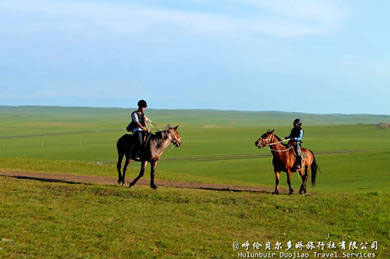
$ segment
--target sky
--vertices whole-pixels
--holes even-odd
[[[1,0],[0,5],[0,105],[46,105],[112,107],[135,107],[138,99],[146,99],[150,108],[163,109],[208,109],[321,113],[347,113],[390,114],[390,15],[390,1],[330,0],[131,0]]]

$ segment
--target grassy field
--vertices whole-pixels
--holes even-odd
[[[158,127],[180,124],[183,145],[166,153],[157,170],[157,179],[169,180],[273,187],[274,181],[269,150],[256,149],[253,142],[269,128],[274,128],[277,135],[283,137],[288,134],[292,120],[299,116],[304,122],[304,146],[314,151],[322,172],[318,175],[316,188],[308,187],[308,195],[303,197],[299,195],[274,197],[267,193],[241,193],[161,188],[154,192],[140,185],[133,189],[105,186],[74,185],[23,180],[1,177],[0,237],[14,241],[0,241],[0,257],[32,255],[36,256],[91,257],[119,257],[177,255],[184,257],[230,257],[236,255],[231,246],[233,241],[313,241],[322,240],[329,233],[334,240],[379,241],[379,259],[390,255],[389,250],[390,140],[390,129],[379,129],[376,124],[390,121],[390,116],[354,115],[323,115],[269,112],[252,112],[184,110],[151,110],[146,113]],[[87,175],[102,175],[115,177],[116,141],[124,132],[131,109],[42,107],[0,107],[0,169],[24,170]],[[140,164],[132,164],[128,177],[136,177]],[[292,181],[296,192],[301,181],[295,174]],[[286,176],[282,175],[281,187],[286,187]]]
[[[193,257],[206,258],[227,258],[236,257],[239,251],[245,252],[245,248],[240,247],[238,251],[234,251],[232,246],[233,242],[259,242],[264,246],[266,242],[271,242],[273,248],[276,242],[282,242],[284,251],[289,240],[296,242],[336,242],[347,241],[347,246],[352,240],[358,243],[358,249],[352,252],[366,252],[375,253],[379,259],[390,257],[389,236],[390,223],[388,218],[390,197],[388,193],[374,192],[355,194],[332,194],[318,193],[307,196],[290,196],[286,195],[274,196],[268,194],[224,192],[176,189],[161,187],[157,192],[142,186],[130,191],[124,188],[94,185],[74,185],[58,183],[47,183],[25,180],[20,185],[20,180],[0,177],[0,200],[2,207],[0,211],[0,238],[7,241],[0,242],[0,256],[5,258],[30,256],[35,257],[64,257],[68,258],[89,257],[110,257],[145,258],[178,256],[184,258]],[[378,250],[368,248],[362,251],[360,244],[365,242],[370,243],[378,241]],[[337,248],[324,250],[323,252],[336,251],[341,255],[344,250]],[[249,251],[257,251],[250,247]]]
[[[390,174],[390,129],[381,129],[368,123],[389,122],[390,116],[346,115],[318,115],[269,112],[189,111],[151,110],[147,115],[153,119],[158,126],[163,127],[168,123],[180,125],[183,144],[179,149],[175,148],[164,154],[164,161],[160,162],[157,173],[157,179],[167,179],[231,183],[272,186],[274,182],[269,149],[259,150],[254,146],[254,141],[269,128],[275,128],[276,134],[283,137],[289,134],[291,121],[297,116],[301,116],[304,121],[305,136],[303,145],[313,150],[323,173],[318,176],[317,191],[335,191],[339,192],[389,190]],[[0,130],[0,168],[19,169],[84,174],[117,176],[113,162],[117,159],[115,144],[117,139],[124,133],[124,129],[128,122],[129,110],[123,109],[40,107],[2,107],[0,111],[0,119],[2,123]],[[138,171],[139,164],[132,164],[130,168],[130,177],[134,177]],[[296,187],[299,183],[299,178],[295,175],[293,182]],[[281,182],[285,184],[284,174]]]

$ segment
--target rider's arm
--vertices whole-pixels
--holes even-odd
[[[135,122],[138,126],[139,127],[144,130],[146,130],[146,128],[142,126],[143,125],[139,122],[138,117],[135,113],[135,111],[132,115],[132,119],[134,123]]]
[[[303,136],[303,131],[301,128],[299,137],[296,137],[295,140],[297,141],[301,141]]]
[[[148,124],[148,122],[146,116],[144,116],[144,120],[145,128],[147,128]]]
[[[136,122],[139,127],[145,131],[147,131],[146,127],[142,126],[142,124],[141,123],[137,121],[138,122]]]

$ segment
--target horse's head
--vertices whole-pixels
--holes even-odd
[[[177,125],[176,127],[172,127],[168,126],[168,131],[169,135],[168,135],[171,142],[173,144],[177,147],[179,147],[181,144],[181,138],[177,129],[179,126]]]
[[[260,138],[256,140],[255,145],[255,146],[259,148],[259,149],[264,147],[272,143],[272,141],[274,134],[274,130],[268,130],[267,132],[263,134]]]

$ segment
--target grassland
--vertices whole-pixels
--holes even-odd
[[[183,180],[262,185],[272,186],[274,181],[271,167],[269,150],[258,150],[253,143],[268,128],[274,128],[279,136],[285,136],[289,133],[291,121],[297,116],[302,116],[305,124],[305,133],[304,146],[312,149],[315,153],[323,173],[319,175],[317,191],[389,191],[390,173],[390,129],[381,129],[368,123],[389,122],[389,116],[347,115],[315,115],[268,112],[258,113],[254,112],[212,111],[188,111],[152,110],[147,114],[158,126],[163,127],[168,123],[180,125],[183,144],[179,149],[175,148],[165,154],[158,167],[157,178]],[[2,123],[0,130],[0,168],[32,170],[67,173],[105,175],[116,176],[113,162],[117,159],[115,145],[117,138],[124,134],[124,127],[128,124],[129,110],[123,109],[42,107],[2,107],[0,111],[0,119]],[[137,173],[139,165],[133,163],[130,167],[130,177],[134,177]],[[297,176],[293,182],[296,187],[300,182]]]
[[[232,249],[233,242],[259,242],[264,244],[269,241],[274,246],[277,241],[285,245],[288,240],[305,242],[332,241],[338,243],[342,241],[356,241],[359,247],[358,251],[374,252],[380,258],[390,257],[389,236],[390,223],[388,218],[390,197],[388,193],[375,192],[356,194],[338,194],[318,193],[307,196],[273,196],[268,194],[250,193],[218,192],[176,189],[161,187],[157,192],[141,186],[131,191],[127,189],[113,186],[56,184],[25,180],[22,185],[19,180],[0,177],[0,199],[2,207],[0,214],[0,238],[8,240],[0,243],[0,256],[5,258],[14,257],[46,257],[85,258],[110,257],[145,258],[178,256],[184,258],[192,257],[207,258],[227,258],[236,257],[237,252]],[[359,243],[378,241],[378,249],[361,250]],[[338,248],[330,251],[337,251],[341,254],[342,250]]]
[[[273,186],[274,182],[269,149],[259,150],[252,143],[269,128],[275,128],[277,136],[287,136],[292,120],[299,116],[303,119],[305,132],[304,145],[314,151],[321,169],[316,188],[308,188],[309,195],[302,197],[298,195],[274,197],[267,193],[241,193],[161,188],[154,192],[142,186],[131,189],[109,186],[74,185],[23,180],[1,177],[0,238],[12,239],[12,242],[0,242],[0,257],[17,256],[110,257],[149,257],[167,255],[186,257],[233,257],[232,242],[256,241],[321,240],[328,234],[335,240],[380,241],[379,258],[389,257],[389,243],[390,130],[378,128],[375,124],[390,121],[390,116],[354,115],[322,115],[269,112],[202,111],[150,110],[147,114],[159,128],[168,124],[180,124],[183,145],[166,153],[157,170],[157,179],[242,185]],[[0,168],[88,175],[100,175],[116,177],[116,170],[113,163],[116,159],[115,141],[123,134],[131,109],[41,107],[0,107]],[[127,177],[134,177],[138,172],[139,164],[133,164]],[[298,188],[300,181],[294,174],[293,187]],[[281,187],[286,187],[284,174]]]

